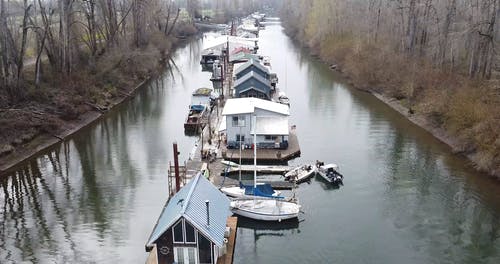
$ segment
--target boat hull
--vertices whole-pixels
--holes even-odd
[[[239,200],[231,202],[231,211],[235,214],[256,220],[265,221],[280,221],[297,218],[300,211],[300,206],[294,203],[290,202],[275,200],[271,199],[265,200],[260,200]]]
[[[321,171],[316,172],[325,180],[330,183],[335,184],[342,184],[343,181],[341,177],[336,175],[330,176],[326,174],[328,173]]]
[[[294,181],[297,183],[301,183],[308,180],[310,178],[316,173],[316,167],[312,165],[307,164],[293,169],[285,174],[285,180],[292,182]]]

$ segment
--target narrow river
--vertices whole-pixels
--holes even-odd
[[[240,221],[234,263],[500,263],[500,183],[474,171],[466,160],[452,155],[450,149],[370,95],[353,89],[324,65],[309,56],[286,37],[278,23],[261,30],[259,46],[262,54],[271,56],[271,62],[280,79],[279,87],[286,92],[291,101],[291,123],[296,125],[303,156],[289,163],[319,160],[338,163],[345,177],[345,185],[335,190],[317,177],[297,190],[304,211],[298,224],[276,225]],[[108,116],[64,143],[20,166],[7,177],[0,179],[0,263],[36,262],[41,263],[145,263],[144,245],[167,198],[167,168],[172,156],[172,142],[177,141],[181,151],[180,160],[187,160],[197,138],[184,136],[182,125],[193,88],[211,85],[208,72],[201,72],[199,61],[203,42],[215,35],[207,33],[204,38],[189,43],[174,54],[175,69],[153,82],[133,99],[114,110]]]

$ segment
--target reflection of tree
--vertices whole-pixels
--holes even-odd
[[[35,160],[29,161],[27,165],[1,181],[0,182],[0,187],[3,191],[3,198],[5,202],[2,209],[1,234],[5,237],[2,237],[2,249],[7,253],[5,260],[11,257],[15,261],[19,258],[13,254],[12,248],[21,249],[22,259],[29,259],[34,262],[38,262],[39,248],[40,244],[49,249],[56,252],[59,246],[57,239],[58,227],[62,229],[66,242],[73,251],[75,247],[64,210],[60,205],[65,203],[64,196],[57,196],[57,187],[50,183],[60,177],[54,178],[41,172],[41,168],[51,168],[54,173],[59,174],[62,170],[58,157],[59,149],[42,156],[40,164]],[[66,186],[63,180],[62,187]],[[3,253],[0,252],[1,258]]]
[[[164,128],[162,119],[166,113],[166,93],[173,85],[166,72],[165,75],[149,83],[149,87],[139,90],[137,95],[111,111],[105,117],[89,128],[77,133],[71,140],[56,146],[50,151],[23,165],[16,172],[0,179],[0,261],[15,262],[25,261],[40,262],[85,262],[79,260],[95,253],[97,241],[90,241],[94,236],[107,244],[112,252],[116,252],[116,241],[123,241],[127,239],[128,231],[136,227],[129,228],[130,215],[137,212],[136,191],[145,176],[154,179],[163,165],[150,165],[151,161],[167,155],[166,145],[162,142],[176,126],[182,127],[182,124],[169,124],[168,129],[159,134],[157,128]],[[180,60],[178,67],[171,62],[172,74],[179,78],[181,70],[191,65],[186,55],[192,47],[189,46],[173,55]]]

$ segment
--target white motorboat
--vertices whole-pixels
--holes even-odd
[[[311,177],[316,173],[316,166],[315,166],[311,164],[306,164],[301,166],[297,167],[290,171],[285,174],[285,180],[292,182],[295,181],[296,183],[300,183],[305,181]]]
[[[300,204],[277,198],[268,198],[260,196],[255,196],[242,200],[233,200],[230,205],[232,213],[242,216],[257,220],[268,221],[280,221],[295,218],[297,218],[300,211]],[[257,191],[257,171],[254,169],[254,190]],[[256,148],[254,148],[254,165],[256,168]],[[255,145],[256,139],[255,127],[253,127],[254,133],[254,143]],[[256,124],[256,117],[254,115],[253,124]]]
[[[231,167],[238,167],[241,166],[237,163],[230,161],[226,160],[222,160],[221,163],[224,165]]]
[[[282,104],[289,105],[290,105],[290,101],[289,99],[284,92],[279,92],[278,98],[278,102]]]
[[[290,219],[297,218],[300,211],[300,205],[292,202],[288,202],[280,199],[252,198],[254,199],[240,200],[235,200],[230,202],[231,210],[232,212],[241,216],[257,220],[268,221],[280,221]]]
[[[331,163],[332,164],[325,164],[322,162],[317,162],[316,167],[317,165],[317,173],[323,178],[327,181],[334,184],[342,184],[343,182],[343,175],[338,172],[339,168],[339,166],[335,164]]]

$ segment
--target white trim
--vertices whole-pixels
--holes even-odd
[[[214,243],[209,239],[201,232],[197,233],[197,238],[199,234],[200,235],[204,236],[206,240],[210,243],[210,247],[211,253],[210,251],[211,262],[209,263],[216,263],[217,260],[215,259],[214,258],[213,246],[216,244]],[[196,247],[198,254],[200,250],[199,246],[200,246],[198,242],[197,244]],[[199,254],[198,256],[198,262],[199,260]]]
[[[184,219],[184,240],[185,238],[184,243],[187,244],[197,244],[197,229],[193,226],[195,225],[193,225],[188,222],[189,225],[193,228],[195,241],[193,242],[188,242],[187,240],[186,223]]]
[[[173,243],[184,243],[184,231],[183,220],[185,219],[180,219],[180,221],[176,221],[178,222],[173,224],[171,230],[172,234],[172,239]],[[182,241],[176,241],[175,238],[176,238],[174,228],[179,224],[181,224],[182,236]]]
[[[183,252],[183,263],[188,264],[199,264],[199,260],[198,251],[196,247],[175,247],[174,245],[173,249],[174,255],[174,262],[179,262],[179,257],[177,249],[178,250],[182,250]],[[189,254],[190,248],[194,254],[194,263],[190,262],[189,259]]]

